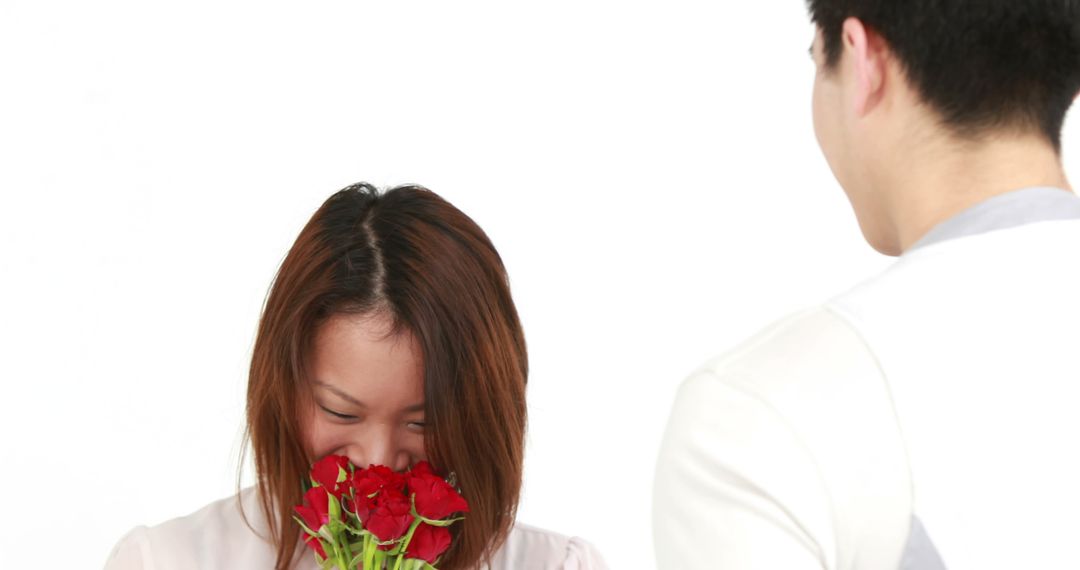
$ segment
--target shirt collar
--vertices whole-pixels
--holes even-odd
[[[1063,189],[1048,187],[1034,187],[1012,191],[986,200],[969,208],[937,225],[907,251],[911,251],[948,240],[1044,221],[1074,219],[1080,219],[1080,196]]]

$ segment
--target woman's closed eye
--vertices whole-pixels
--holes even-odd
[[[330,416],[339,420],[352,422],[361,419],[357,416],[345,414],[333,410],[322,405],[318,405],[322,410]],[[425,422],[421,420],[411,421],[406,422],[407,427],[412,430],[418,432],[423,432],[426,426]]]
[[[359,417],[340,413],[332,410],[324,406],[320,405],[319,407],[325,412],[331,416],[339,419],[346,420],[355,420]]]

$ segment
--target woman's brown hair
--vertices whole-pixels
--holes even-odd
[[[446,570],[478,568],[504,541],[514,520],[521,485],[526,421],[525,394],[527,359],[524,337],[511,296],[504,264],[487,236],[469,217],[429,190],[416,186],[401,186],[382,192],[367,184],[356,184],[331,195],[311,218],[284,259],[266,299],[254,347],[247,394],[247,433],[254,456],[259,500],[277,550],[276,570],[286,570],[296,561],[301,529],[292,521],[293,507],[302,501],[302,483],[314,458],[304,448],[299,406],[310,387],[305,378],[305,360],[317,327],[331,315],[384,313],[392,318],[396,331],[409,330],[417,339],[423,357],[425,405],[425,445],[429,462],[445,472],[453,472],[472,509],[465,520],[453,526],[454,544],[439,565]]]

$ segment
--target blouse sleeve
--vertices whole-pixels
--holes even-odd
[[[562,569],[565,570],[609,570],[603,559],[597,550],[589,543],[579,538],[575,537],[568,540],[566,557]]]
[[[105,564],[105,570],[153,570],[153,566],[150,562],[149,549],[145,526],[137,526],[120,539],[113,549]]]

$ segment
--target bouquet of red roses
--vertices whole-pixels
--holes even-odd
[[[345,456],[329,455],[314,464],[310,473],[311,487],[305,492],[303,504],[295,508],[297,522],[303,527],[305,544],[313,550],[323,570],[334,568],[341,570],[436,570],[434,565],[451,544],[451,535],[448,526],[463,519],[452,515],[469,512],[468,505],[451,483],[436,474],[428,463],[422,461],[405,473],[397,473],[384,466],[375,465],[359,470]]]

